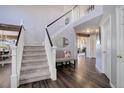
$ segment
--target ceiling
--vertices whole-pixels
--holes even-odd
[[[0,22],[0,30],[4,30],[13,31],[19,31],[20,30],[20,26],[7,24],[1,24]]]
[[[76,32],[77,33],[81,33],[88,34],[98,32],[99,27],[101,19],[102,16],[97,16],[99,17],[96,17],[86,22],[79,25],[74,28]]]
[[[20,30],[20,26],[7,24],[0,24],[0,39],[17,39],[18,34]]]

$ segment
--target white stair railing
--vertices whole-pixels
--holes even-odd
[[[47,30],[45,31],[45,50],[46,50],[46,54],[47,54],[47,60],[48,60],[49,68],[50,69],[51,77],[52,80],[56,80],[57,79],[57,75],[56,75],[56,47],[52,45],[51,40],[49,34]],[[46,28],[47,29],[47,28]]]
[[[11,83],[11,87],[14,88],[18,87],[19,85],[19,81],[21,66],[23,52],[24,42],[24,30],[23,26],[21,26],[17,41],[16,45],[14,46],[12,46],[12,68]]]
[[[11,88],[13,88],[17,87],[17,76],[18,78],[17,73],[17,56],[16,58],[17,54],[17,48],[18,47],[14,46],[10,49],[12,49],[12,68],[11,81]]]

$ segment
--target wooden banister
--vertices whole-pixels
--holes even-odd
[[[63,17],[68,14],[74,9],[78,6],[76,4],[73,8],[61,16],[46,26],[49,27],[50,26]]]
[[[18,44],[21,33],[23,26],[21,26],[19,32],[16,43],[16,46],[18,46]]]
[[[51,40],[47,27],[46,30],[47,34],[51,47],[53,46],[52,40]]]

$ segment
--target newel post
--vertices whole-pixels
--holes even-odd
[[[56,80],[57,79],[57,75],[56,71],[57,73],[56,68],[56,47],[54,45],[52,48],[52,58],[51,56],[52,62],[52,69],[51,78],[52,80]]]
[[[11,88],[17,88],[17,56],[16,58],[17,54],[17,48],[18,47],[14,46],[12,48],[12,69],[11,82]]]

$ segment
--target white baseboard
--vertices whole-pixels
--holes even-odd
[[[96,67],[100,73],[105,73],[99,68],[96,64]],[[116,88],[112,83],[111,81],[109,82],[111,87],[114,88]]]
[[[55,69],[54,68],[51,72],[51,78],[53,81],[57,80],[57,70]]]
[[[17,85],[18,82],[17,75],[11,75],[11,88],[17,88],[18,84]]]
[[[116,88],[112,83],[110,80],[110,85],[112,88]]]
[[[103,73],[103,71],[96,65],[97,70],[101,73]]]

